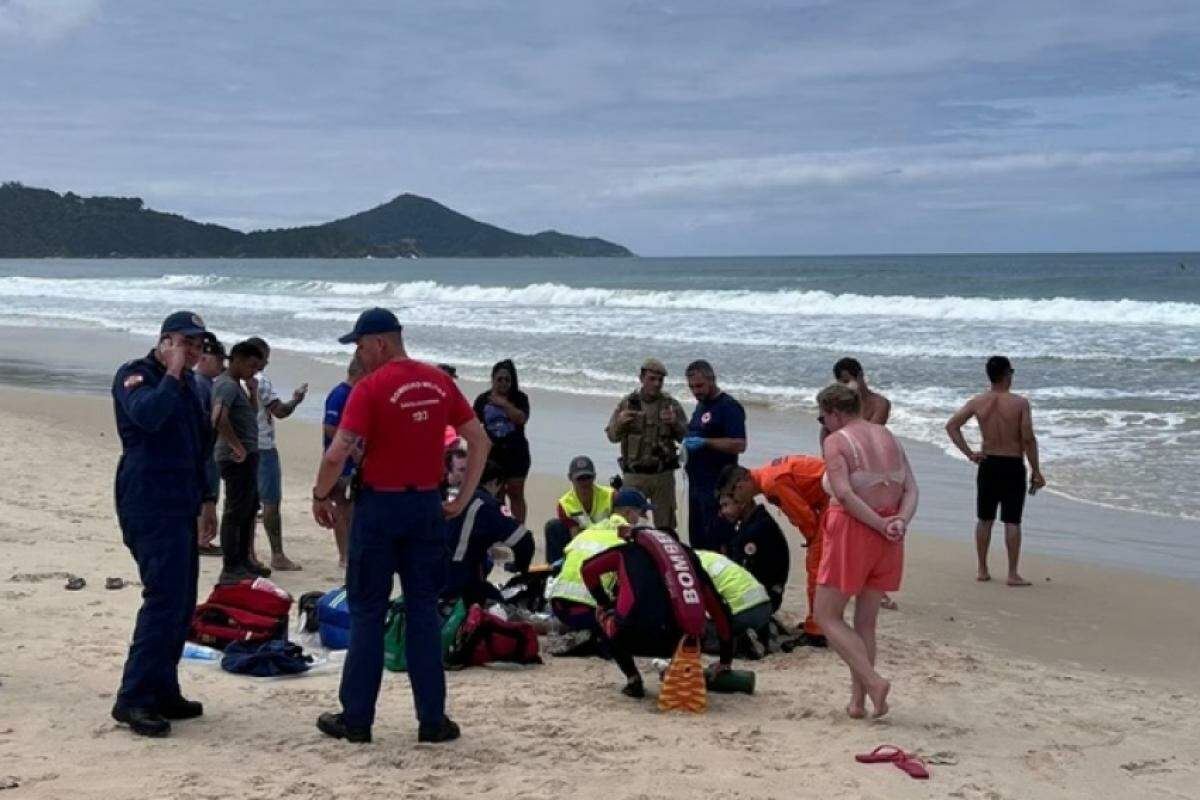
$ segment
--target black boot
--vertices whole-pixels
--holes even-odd
[[[127,724],[135,734],[150,737],[165,737],[170,733],[171,727],[169,722],[152,709],[128,707],[117,704],[112,708],[112,716],[116,721]]]
[[[342,714],[324,713],[319,716],[317,726],[320,731],[331,737],[357,743],[368,743],[372,741],[372,736],[370,728],[360,729],[347,726]]]
[[[186,699],[180,695],[168,701],[159,704],[156,709],[159,715],[168,720],[183,720],[196,718],[203,715],[203,705],[199,702]]]
[[[418,733],[418,741],[424,743],[437,743],[455,740],[459,738],[461,734],[460,727],[446,716],[440,723],[428,726],[420,725]]]

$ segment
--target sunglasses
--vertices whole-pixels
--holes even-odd
[[[818,415],[817,420],[818,424],[824,427],[826,422],[826,419],[824,415]]]

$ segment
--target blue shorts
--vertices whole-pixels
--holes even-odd
[[[277,506],[281,503],[282,485],[281,464],[278,449],[259,450],[258,479],[258,489],[260,502],[265,505],[273,505]]]

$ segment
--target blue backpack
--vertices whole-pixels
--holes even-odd
[[[317,615],[319,637],[323,647],[332,650],[348,649],[350,640],[350,620],[349,605],[345,586],[325,593],[317,603]]]

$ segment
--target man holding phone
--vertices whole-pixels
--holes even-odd
[[[205,471],[212,445],[211,429],[192,370],[200,358],[205,325],[197,314],[179,310],[162,321],[158,345],[144,357],[124,364],[116,373],[111,387],[116,425],[122,448],[115,481],[115,499],[122,538],[137,564],[143,597],[112,715],[138,735],[160,737],[170,733],[171,721],[201,716],[202,704],[182,697],[177,670],[196,599],[198,572],[197,519],[213,514]]]
[[[622,398],[605,429],[610,442],[620,444],[623,487],[641,492],[653,506],[654,524],[659,529],[674,532],[677,526],[675,472],[679,467],[678,446],[687,433],[687,417],[680,403],[663,390],[667,370],[659,359],[649,358],[642,365],[639,376],[641,388]]]
[[[278,396],[271,381],[264,372],[269,363],[271,352],[269,344],[258,336],[246,340],[258,348],[262,356],[260,371],[255,377],[257,389],[258,462],[258,491],[263,513],[263,525],[267,534],[271,551],[270,569],[282,571],[292,571],[301,569],[300,565],[290,560],[284,552],[282,542],[281,500],[282,496],[282,469],[275,436],[275,420],[288,418],[306,397],[308,386],[305,382],[293,391],[291,400],[285,402]],[[251,543],[251,553],[254,560],[254,549]]]

